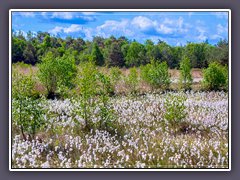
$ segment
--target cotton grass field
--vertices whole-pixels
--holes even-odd
[[[44,100],[41,105],[45,110],[44,119],[46,126],[37,134],[35,139],[31,140],[23,140],[17,131],[12,134],[12,167],[15,168],[228,168],[228,94],[224,92],[191,92],[180,92],[176,93],[170,92],[159,94],[148,94],[140,96],[122,96],[110,98],[109,105],[115,112],[116,121],[114,121],[116,129],[112,132],[97,129],[86,132],[82,131],[86,125],[86,121],[75,113],[79,108],[80,104],[76,99],[54,100]],[[185,108],[181,113],[187,114],[182,121],[178,123],[178,127],[174,127],[166,121],[166,104],[167,99],[171,99],[172,103],[176,103],[173,97],[186,97],[184,104]],[[95,123],[100,121],[99,106],[92,110],[91,121]],[[178,109],[174,113],[178,114]]]

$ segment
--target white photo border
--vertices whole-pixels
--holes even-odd
[[[10,9],[9,12],[9,171],[231,171],[231,114],[231,57],[231,9]],[[228,159],[229,163],[227,168],[219,169],[221,168],[211,169],[203,169],[185,168],[187,169],[180,168],[176,169],[176,168],[167,169],[163,168],[159,169],[133,169],[135,168],[129,169],[122,169],[108,168],[104,169],[104,168],[100,169],[88,168],[76,169],[66,168],[62,168],[54,169],[56,168],[42,169],[38,168],[34,169],[30,169],[28,168],[24,169],[20,169],[12,168],[12,156],[11,158],[12,150],[12,119],[11,121],[12,113],[12,96],[11,92],[12,84],[12,12],[48,12],[228,12],[228,32],[229,54],[229,61],[228,72],[229,84],[228,89],[228,121],[229,128],[228,151]]]

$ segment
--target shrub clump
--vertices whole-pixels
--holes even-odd
[[[183,122],[187,115],[185,102],[187,98],[182,93],[181,95],[169,94],[166,98],[164,105],[165,111],[166,112],[164,115],[165,127],[170,127],[173,131],[174,133],[178,132]]]
[[[216,62],[210,63],[208,68],[203,70],[203,84],[206,89],[211,90],[218,90],[227,89],[228,85],[228,70],[226,66],[223,66]]]
[[[111,133],[114,133],[117,128],[116,123],[116,119],[114,110],[110,103],[109,97],[112,92],[112,85],[108,76],[103,74],[99,72],[95,64],[91,61],[89,62],[81,63],[76,81],[78,88],[79,92],[76,93],[80,95],[76,97],[80,98],[80,108],[76,112],[84,121],[85,126],[83,127],[86,131],[97,130],[106,130]]]
[[[66,88],[72,88],[74,87],[73,80],[75,78],[77,70],[75,63],[75,60],[73,56],[67,55],[55,57],[52,52],[48,52],[42,59],[42,63],[38,64],[39,70],[38,76],[40,80],[43,84],[47,90],[48,96],[50,98],[54,98],[57,92],[58,93],[63,93],[61,92],[63,89],[66,90]]]
[[[24,140],[31,139],[29,140],[34,139],[37,132],[45,123],[43,116],[44,112],[42,105],[41,107],[42,99],[40,98],[35,98],[34,93],[34,87],[35,83],[32,76],[32,73],[26,74],[25,75],[21,73],[14,72],[13,74],[12,89],[12,96],[13,100],[12,101],[13,121],[16,125],[21,133],[22,136]]]
[[[181,88],[186,89],[190,89],[191,87],[192,81],[193,81],[191,73],[191,66],[190,59],[186,57],[185,57],[181,60],[180,65],[180,84]]]
[[[136,67],[133,67],[128,70],[130,71],[128,76],[126,77],[125,81],[130,90],[131,95],[132,94],[136,94],[137,93],[137,89],[138,81],[139,81],[138,78],[138,73]]]
[[[170,76],[168,70],[168,66],[166,62],[159,63],[155,61],[152,60],[151,63],[141,67],[141,75],[142,79],[148,83],[153,87],[151,88],[158,88],[165,89],[169,88],[170,82]]]

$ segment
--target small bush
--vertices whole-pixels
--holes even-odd
[[[69,88],[73,88],[74,87],[73,82],[73,80],[76,75],[77,70],[76,68],[75,61],[73,56],[65,55],[61,57],[54,57],[53,53],[52,52],[48,52],[43,58],[41,63],[38,66],[39,68],[39,72],[38,76],[40,80],[43,84],[47,90],[48,96],[52,95],[54,96],[57,92],[58,94],[61,86],[61,89],[65,89],[63,87]]]
[[[203,84],[206,89],[211,90],[218,90],[227,89],[228,85],[228,71],[227,67],[221,65],[215,62],[212,63],[208,65],[210,66],[208,68],[203,70]]]
[[[190,89],[191,87],[192,81],[193,81],[191,73],[191,66],[190,59],[186,57],[185,57],[181,60],[180,65],[180,84],[181,88],[186,89]]]
[[[122,73],[120,69],[117,67],[114,67],[110,68],[110,75],[111,81],[114,87],[117,83],[121,78]]]
[[[166,98],[164,105],[165,111],[166,112],[164,116],[164,118],[166,125],[170,125],[168,127],[172,128],[175,134],[178,131],[186,116],[187,115],[186,108],[185,104],[184,104],[187,98],[183,95],[179,95],[169,94]]]
[[[80,99],[80,106],[81,106],[78,113],[84,120],[86,125],[86,129],[89,130],[90,130],[93,125],[93,124],[91,120],[91,116],[93,113],[94,109],[96,105],[96,101],[94,101],[94,99],[98,91],[97,90],[97,79],[98,71],[94,63],[90,61],[89,62],[81,63],[80,66],[77,78],[76,77],[77,90],[79,90],[79,92],[77,92],[77,96],[79,94],[81,96],[78,96]]]
[[[116,128],[117,128],[116,123],[116,119],[113,107],[110,106],[109,100],[109,96],[112,91],[111,88],[110,78],[107,76],[101,73],[98,74],[99,87],[98,85],[99,93],[98,106],[100,109],[100,122],[98,128],[98,129],[105,130],[106,130],[111,133],[114,133]]]
[[[30,139],[34,139],[37,131],[39,129],[44,125],[43,113],[43,109],[41,106],[41,98],[36,99],[33,95],[34,91],[33,89],[35,83],[32,76],[32,73],[28,74],[29,75],[24,75],[20,73],[15,72],[13,73],[12,90],[12,101],[13,109],[12,107],[13,121],[18,127],[21,133],[24,140],[28,140],[26,135],[27,133]]]
[[[106,130],[111,133],[113,133],[117,127],[115,121],[116,120],[114,111],[109,102],[109,97],[112,92],[112,85],[108,76],[103,74],[99,72],[95,64],[91,62],[88,62],[80,64],[81,68],[80,68],[76,82],[78,85],[80,97],[79,96],[80,102],[80,108],[76,112],[85,122],[85,127],[83,128],[87,131],[99,129],[97,130]]]
[[[166,89],[169,87],[170,83],[170,76],[168,72],[168,67],[166,62],[159,63],[157,62],[152,60],[151,63],[141,67],[141,76],[143,80],[150,84],[153,88],[157,88]]]
[[[137,90],[138,80],[139,82],[138,77],[138,73],[136,67],[132,67],[134,68],[130,68],[129,71],[130,71],[128,77],[127,75],[125,82],[126,80],[126,83],[130,90],[130,93],[136,94]]]

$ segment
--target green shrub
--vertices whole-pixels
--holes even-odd
[[[110,78],[107,76],[101,73],[99,73],[98,76],[99,84],[98,89],[99,87],[99,93],[98,106],[100,109],[100,118],[99,129],[103,129],[108,131],[108,132],[112,133],[115,131],[116,127],[116,119],[113,107],[110,106],[109,99],[109,95],[111,92],[111,85]]]
[[[95,64],[91,62],[88,62],[80,64],[81,67],[79,71],[77,80],[76,81],[78,85],[80,97],[80,107],[77,113],[79,115],[84,119],[85,123],[84,129],[88,131],[92,129],[95,130],[97,129],[106,130],[112,133],[115,131],[116,126],[115,120],[116,120],[114,111],[109,102],[109,96],[112,91],[112,85],[108,76],[103,74],[99,72]],[[93,121],[94,118],[100,121]],[[97,111],[96,113],[96,109],[98,109]]]
[[[76,75],[77,70],[76,67],[74,57],[69,55],[65,55],[61,57],[54,57],[53,53],[52,52],[48,52],[42,59],[42,63],[38,64],[39,70],[38,77],[43,84],[47,90],[48,95],[59,93],[59,89],[61,86],[63,90],[63,87],[69,88],[73,88],[74,87],[73,80]]]
[[[16,99],[18,99],[24,97],[28,97],[32,95],[33,94],[33,90],[35,83],[33,79],[33,76],[31,70],[28,74],[24,74],[17,71],[19,70],[14,70],[12,74],[12,97]]]
[[[111,67],[110,70],[110,75],[111,81],[114,87],[116,85],[117,83],[121,78],[122,73],[120,69],[117,67]]]
[[[212,63],[208,65],[210,66],[208,68],[203,70],[203,84],[206,89],[212,90],[216,90],[227,89],[228,85],[228,71],[227,67],[221,65],[215,62]]]
[[[141,76],[143,80],[150,84],[153,88],[157,88],[166,89],[169,87],[170,83],[170,76],[168,72],[168,67],[166,62],[159,63],[157,62],[152,60],[151,63],[141,67]]]
[[[166,98],[164,105],[165,110],[164,119],[167,126],[173,129],[173,132],[176,133],[179,129],[181,124],[184,120],[187,114],[186,109],[185,102],[187,98],[182,94],[181,95],[169,94]]]
[[[28,140],[26,135],[27,133],[30,139],[34,139],[37,131],[38,130],[44,125],[43,113],[43,109],[41,106],[41,98],[36,99],[33,95],[34,91],[33,90],[35,82],[34,81],[31,73],[27,75],[24,75],[20,73],[14,72],[13,75],[12,80],[13,78],[12,85],[12,109],[13,121],[18,127],[22,135],[24,140]]]
[[[80,64],[80,66],[78,74],[76,81],[77,87],[79,91],[79,92],[76,93],[80,95],[80,106],[81,106],[78,113],[85,121],[86,125],[86,129],[90,130],[93,126],[93,124],[91,120],[91,116],[93,113],[94,109],[96,106],[96,102],[94,99],[98,91],[97,88],[97,79],[98,71],[95,65],[95,64],[90,61],[91,62],[85,62]]]
[[[135,94],[137,92],[137,88],[138,82],[139,81],[138,78],[138,73],[136,67],[131,68],[129,70],[129,74],[126,78],[125,81],[131,93]]]
[[[186,89],[190,89],[191,87],[192,81],[193,81],[191,73],[191,66],[190,59],[186,57],[185,57],[181,60],[180,65],[180,84],[181,88]]]

